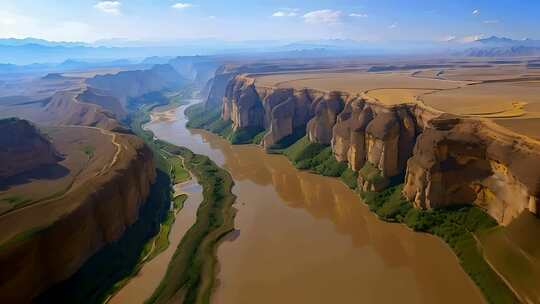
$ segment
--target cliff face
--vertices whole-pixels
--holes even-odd
[[[142,141],[130,135],[119,135],[123,149],[122,156],[106,174],[99,175],[53,203],[50,203],[51,207],[69,206],[68,211],[61,216],[51,220],[50,224],[44,227],[37,227],[10,241],[3,243],[0,252],[0,301],[4,303],[26,303],[50,286],[71,276],[91,256],[105,245],[118,239],[129,225],[137,220],[139,208],[149,194],[150,185],[155,177],[151,151]],[[10,220],[9,216],[2,221],[17,221],[17,217]],[[21,218],[24,213],[13,215]],[[49,212],[43,212],[43,216],[47,216]]]
[[[124,106],[128,98],[140,96],[150,92],[159,91],[165,89],[174,89],[186,83],[186,79],[181,76],[171,65],[167,64],[162,65],[156,65],[150,69],[146,70],[124,71],[116,74],[98,75],[92,78],[86,80],[86,83],[91,86],[105,91],[109,94],[119,99]]]
[[[479,121],[444,116],[432,120],[429,127],[419,136],[413,155],[409,160],[404,191],[404,195],[418,207],[427,208],[474,202],[482,207],[500,223],[507,225],[522,212],[527,209],[536,214],[538,210],[540,187],[540,173],[530,165],[540,161],[540,152],[538,145],[532,145],[518,138],[507,137]]]
[[[393,179],[405,179],[404,194],[418,208],[434,208],[453,204],[474,203],[482,207],[502,224],[508,224],[525,209],[537,214],[540,201],[540,171],[533,169],[530,164],[540,163],[540,144],[534,142],[494,126],[490,122],[470,119],[462,119],[427,108],[420,104],[405,104],[386,106],[359,96],[352,96],[343,92],[324,92],[308,89],[269,88],[257,85],[255,78],[239,74],[228,83],[222,102],[222,119],[232,121],[234,130],[251,127],[263,128],[268,131],[263,140],[264,147],[269,147],[303,127],[311,142],[331,145],[336,159],[347,163],[352,170],[360,172],[358,183],[363,190],[379,191],[388,186]],[[378,178],[367,178],[363,172],[372,170]]]
[[[52,144],[32,125],[27,121],[14,118],[0,120],[0,179],[16,175],[36,168],[44,165],[48,165],[56,163],[62,158]]]

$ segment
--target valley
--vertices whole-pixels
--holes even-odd
[[[167,303],[171,301],[190,303],[318,303],[363,301],[382,303],[481,303],[538,302],[536,261],[539,250],[532,240],[538,230],[539,174],[529,166],[540,159],[536,119],[537,73],[522,62],[427,60],[423,61],[350,59],[346,62],[329,59],[306,63],[296,59],[247,61],[180,57],[146,69],[116,69],[48,75],[12,86],[0,99],[2,117],[16,116],[34,122],[37,136],[30,147],[11,138],[5,143],[25,147],[19,155],[10,150],[5,156],[25,160],[28,165],[5,169],[0,191],[1,265],[26,265],[13,271],[18,277],[3,277],[5,290],[26,281],[27,294],[2,292],[0,299],[41,302]],[[67,249],[64,255],[40,255],[42,248],[60,243]],[[45,151],[42,159],[32,159],[32,151]],[[31,281],[30,273],[40,273],[40,280]],[[24,90],[42,86],[50,90]],[[47,271],[55,265],[58,273]],[[521,265],[518,273],[512,265]]]

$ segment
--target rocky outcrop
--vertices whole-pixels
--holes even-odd
[[[226,101],[224,100],[222,116],[223,120],[231,120],[233,124],[233,129],[236,130],[250,127],[255,128],[260,128],[264,127],[264,108],[252,81],[236,81],[230,83],[226,90]]]
[[[31,124],[27,121],[14,118],[0,120],[0,180],[12,176],[29,171],[42,166],[54,164],[63,159],[57,151],[49,140],[44,136]]]
[[[351,169],[360,173],[358,183],[363,190],[380,191],[394,181],[405,181],[404,195],[419,208],[435,208],[454,204],[473,203],[483,208],[502,224],[506,224],[526,209],[538,215],[539,205],[540,172],[526,165],[540,162],[540,145],[495,126],[488,121],[453,117],[418,104],[383,105],[364,96],[352,96],[344,92],[323,92],[310,89],[274,88],[257,85],[256,78],[241,73],[230,80],[222,101],[222,119],[232,121],[235,129],[251,127],[264,128],[267,132],[263,141],[264,147],[269,147],[303,127],[311,143],[331,144],[335,158],[339,161],[347,162]]]
[[[22,232],[13,237],[1,233],[0,267],[0,303],[28,303],[42,291],[56,283],[66,279],[78,270],[85,261],[105,245],[119,239],[127,227],[137,220],[139,208],[145,201],[149,193],[150,186],[155,177],[152,152],[142,141],[131,135],[119,135],[117,139],[123,148],[121,155],[113,167],[104,174],[96,176],[70,192],[45,206],[37,206],[37,211],[30,208],[2,216],[0,222],[3,228],[28,222],[27,217],[36,216],[32,213],[38,212],[47,219],[47,223]],[[54,215],[58,210],[62,210],[62,214]]]
[[[506,135],[504,131],[490,128],[490,123],[443,115],[431,121],[430,126],[419,136],[413,155],[409,160],[404,190],[404,195],[419,208],[433,208],[455,204],[475,203],[483,208],[500,223],[507,225],[525,209],[537,214],[540,194],[540,172],[530,166],[540,161],[540,145],[530,143],[523,139]]]
[[[364,175],[359,174],[359,183],[364,190],[373,190],[383,188],[389,184],[389,179],[402,175],[406,166],[407,159],[411,156],[417,133],[417,127],[415,119],[406,106],[400,106],[388,108],[373,103],[369,103],[360,98],[355,98],[347,103],[344,110],[339,115],[336,124],[333,129],[332,140],[332,146],[335,158],[339,161],[348,162],[351,169],[358,172],[368,163],[375,169],[380,177],[376,185]]]
[[[269,88],[256,85],[254,80],[240,75],[229,82],[222,102],[222,119],[232,121],[234,130],[251,127],[267,129],[267,133],[263,140],[264,147],[270,147],[286,137],[294,135],[298,131],[303,133],[308,132],[315,142],[329,143],[331,138],[331,128],[335,123],[337,115],[341,110],[344,103],[339,94],[327,94],[308,89],[302,90]]]
[[[338,115],[343,109],[344,105],[344,101],[341,94],[337,92],[332,92],[314,100],[314,117],[309,122],[307,126],[307,133],[310,141],[323,144],[330,144],[332,139],[332,127],[336,124]]]

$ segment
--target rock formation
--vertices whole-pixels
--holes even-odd
[[[127,227],[137,220],[140,205],[145,202],[150,190],[150,186],[155,177],[152,152],[141,140],[132,135],[118,135],[118,140],[123,148],[122,154],[112,168],[102,175],[98,175],[47,205],[41,205],[18,212],[13,212],[2,216],[0,223],[3,232],[0,236],[0,269],[0,303],[28,303],[41,292],[56,283],[66,279],[75,273],[86,260],[104,246],[120,238]],[[20,227],[26,224],[37,225],[30,220],[35,217],[35,211],[42,215],[39,220],[47,223],[13,235],[6,235],[7,227]]]
[[[404,191],[404,195],[418,207],[431,208],[456,204],[475,203],[483,208],[500,223],[507,225],[525,209],[537,214],[540,194],[540,173],[530,165],[538,163],[540,152],[537,145],[532,145],[519,138],[505,138],[505,134],[489,128],[489,124],[474,120],[456,118],[448,115],[443,115],[439,118],[434,119],[419,137],[413,155],[409,160]]]
[[[363,190],[379,191],[388,186],[392,180],[405,180],[404,196],[420,208],[434,208],[456,204],[473,203],[483,208],[502,224],[508,224],[525,209],[537,214],[540,200],[540,171],[531,168],[531,164],[540,163],[540,144],[493,125],[489,121],[459,118],[433,110],[417,103],[386,106],[362,96],[351,96],[346,92],[323,92],[311,89],[275,88],[258,85],[255,77],[239,72],[233,78],[230,73],[222,79],[230,79],[222,99],[222,119],[232,121],[234,129],[253,127],[263,128],[267,131],[262,144],[268,148],[302,128],[311,142],[331,145],[335,158],[339,161],[347,162],[351,170],[360,172],[358,183]],[[218,98],[213,96],[206,104],[216,105]]]
[[[0,180],[12,176],[46,165],[54,164],[61,160],[61,156],[47,138],[40,133],[34,126],[27,121],[14,118],[0,120]]]

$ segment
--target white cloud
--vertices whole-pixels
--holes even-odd
[[[398,25],[397,23],[394,23],[390,25],[387,27],[390,29],[395,29],[399,26]]]
[[[180,3],[177,3],[173,5],[172,4],[172,8],[181,10],[184,9],[193,7],[193,5],[189,3],[184,3],[178,2]]]
[[[325,10],[320,10],[309,12],[304,15],[303,16],[304,20],[306,23],[315,24],[332,24],[339,23],[340,19],[341,19],[342,13],[341,11],[330,10],[328,9],[323,9]]]
[[[476,41],[483,38],[485,36],[482,34],[478,34],[480,35],[474,35],[466,36],[460,39],[460,42],[467,43]]]
[[[105,13],[115,15],[119,15],[120,13],[121,2],[117,1],[101,1],[94,5],[94,8],[100,10]]]
[[[478,9],[474,9],[476,10],[473,10],[472,14],[476,16],[480,14],[480,11]]]
[[[272,17],[293,17],[297,16],[297,13],[293,11],[277,11],[272,14]]]
[[[483,23],[486,24],[495,24],[499,23],[499,20],[484,20]]]
[[[458,38],[457,37],[453,35],[448,35],[450,36],[443,37],[441,40],[441,41],[446,42],[454,41]]]
[[[61,21],[56,20],[52,21],[42,20],[42,19],[7,11],[0,11],[0,37],[8,37],[19,38],[34,37],[57,41],[69,41],[92,40],[98,38],[97,31],[88,24],[78,21],[67,20]]]
[[[369,17],[368,16],[367,14],[359,13],[353,13],[349,14],[350,17],[365,18]]]

